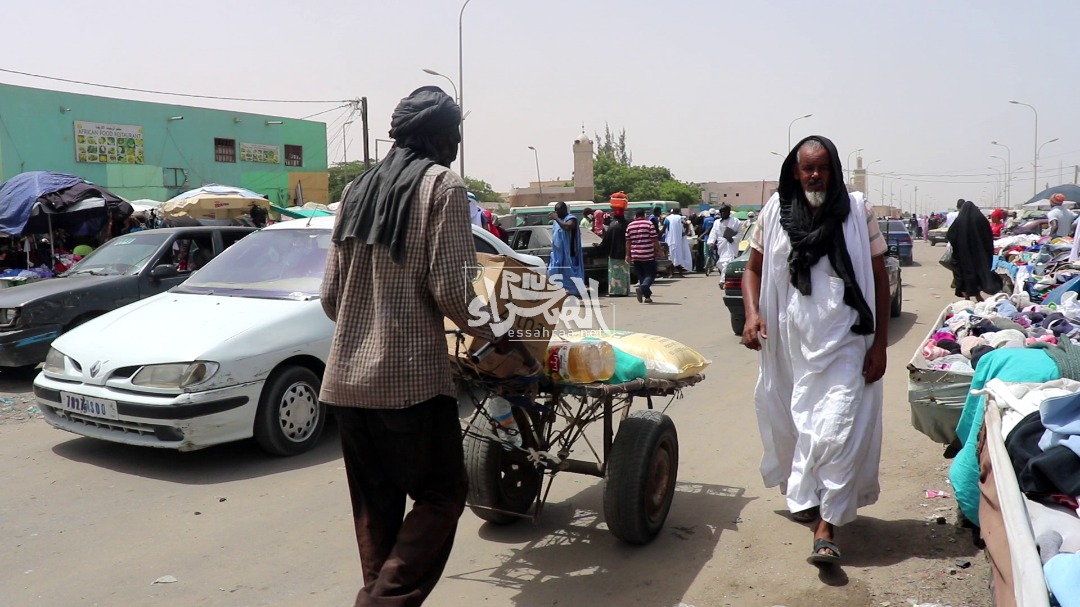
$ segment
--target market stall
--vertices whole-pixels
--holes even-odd
[[[216,184],[210,184],[185,192],[165,202],[160,208],[161,215],[169,220],[185,219],[206,225],[221,225],[231,223],[246,217],[253,219],[252,210],[257,208],[263,211],[263,218],[269,213],[271,204],[268,199],[254,191],[232,186]]]

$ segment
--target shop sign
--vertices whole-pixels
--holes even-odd
[[[144,164],[143,126],[125,125],[75,121],[74,125],[76,162],[120,164]]]
[[[269,145],[248,143],[240,142],[240,160],[244,162],[250,162],[280,164],[280,155],[279,146],[275,145]]]

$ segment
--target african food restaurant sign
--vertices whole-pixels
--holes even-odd
[[[143,126],[123,125],[74,121],[76,153],[77,162],[120,164],[144,164]]]
[[[279,146],[249,143],[240,142],[240,160],[244,162],[248,162],[280,164],[280,155]]]

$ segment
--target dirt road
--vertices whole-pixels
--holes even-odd
[[[758,359],[732,336],[715,277],[694,276],[662,283],[651,307],[628,300],[606,300],[618,328],[663,334],[696,347],[714,361],[705,383],[691,389],[668,410],[678,429],[681,448],[678,490],[664,532],[648,547],[623,546],[607,532],[602,516],[602,482],[582,475],[559,475],[540,523],[497,527],[483,524],[468,511],[462,518],[455,550],[430,605],[601,606],[906,606],[914,603],[978,607],[989,605],[987,564],[966,531],[952,527],[954,501],[924,498],[925,489],[949,490],[941,448],[910,428],[905,364],[941,308],[952,299],[944,272],[935,262],[942,249],[916,243],[916,266],[904,268],[904,314],[891,327],[880,501],[837,535],[846,561],[841,574],[824,577],[804,560],[811,550],[811,531],[788,520],[780,493],[763,488],[757,469],[761,448],[751,399]],[[293,459],[269,459],[248,442],[184,454],[108,444],[50,429],[31,408],[27,378],[0,378],[0,457],[5,475],[0,498],[0,606],[349,606],[360,579],[343,469],[333,440],[325,440],[315,451]]]

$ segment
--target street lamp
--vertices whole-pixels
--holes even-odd
[[[343,153],[343,164],[347,164],[347,141],[346,137],[347,127],[353,123],[353,121],[346,121],[342,126]]]
[[[791,142],[791,133],[792,125],[797,121],[811,117],[814,114],[808,114],[794,119],[789,123],[788,134],[788,142],[787,149],[790,150],[792,145]]]
[[[458,94],[458,104],[464,118],[465,113],[463,99],[464,88],[463,83],[463,16],[465,9],[471,0],[465,0],[459,12],[459,71],[458,86],[456,90]],[[461,140],[460,144],[459,169],[462,178],[466,178],[465,169],[465,149],[464,122],[460,126],[460,136]]]
[[[377,164],[379,161],[379,156],[378,145],[379,141],[394,144],[394,140],[375,138],[375,160]]]
[[[1010,100],[1009,103],[1029,107],[1034,113],[1034,131],[1035,153],[1033,172],[1033,197],[1037,192],[1037,173],[1038,151],[1038,114],[1036,108],[1029,104],[1013,100]]]
[[[1059,140],[1059,138],[1055,138],[1045,142],[1037,148],[1035,157],[1036,167],[1042,148],[1047,144],[1055,142]],[[1036,191],[1037,189],[1037,183],[1036,185]]]
[[[536,168],[537,177],[537,181],[540,203],[538,204],[543,205],[543,200],[541,175],[539,166],[538,157],[538,152],[534,146],[528,146],[529,149],[533,151]]]
[[[1011,207],[1011,149],[1007,146],[996,141],[992,141],[990,144],[1003,147],[1007,150],[1006,165],[1005,193],[1006,201],[1006,207]]]
[[[786,158],[786,156],[782,154],[778,153],[774,151],[770,151],[770,154],[783,158]]]
[[[1002,171],[993,166],[988,166],[987,168],[994,171],[997,174],[998,178],[995,182],[995,189],[998,191],[994,198],[998,199],[1003,188],[1001,184],[1003,180],[1003,175]],[[996,156],[992,156],[996,158]]]
[[[864,150],[860,148],[850,152],[847,161],[847,167],[848,175],[847,179],[848,183],[851,183],[852,176],[851,161],[851,156]]]
[[[422,71],[428,74],[446,79],[450,84],[454,93],[454,97],[459,104],[460,109],[460,98],[458,93],[457,87],[451,78],[441,73],[431,69],[427,68],[422,68]]]

